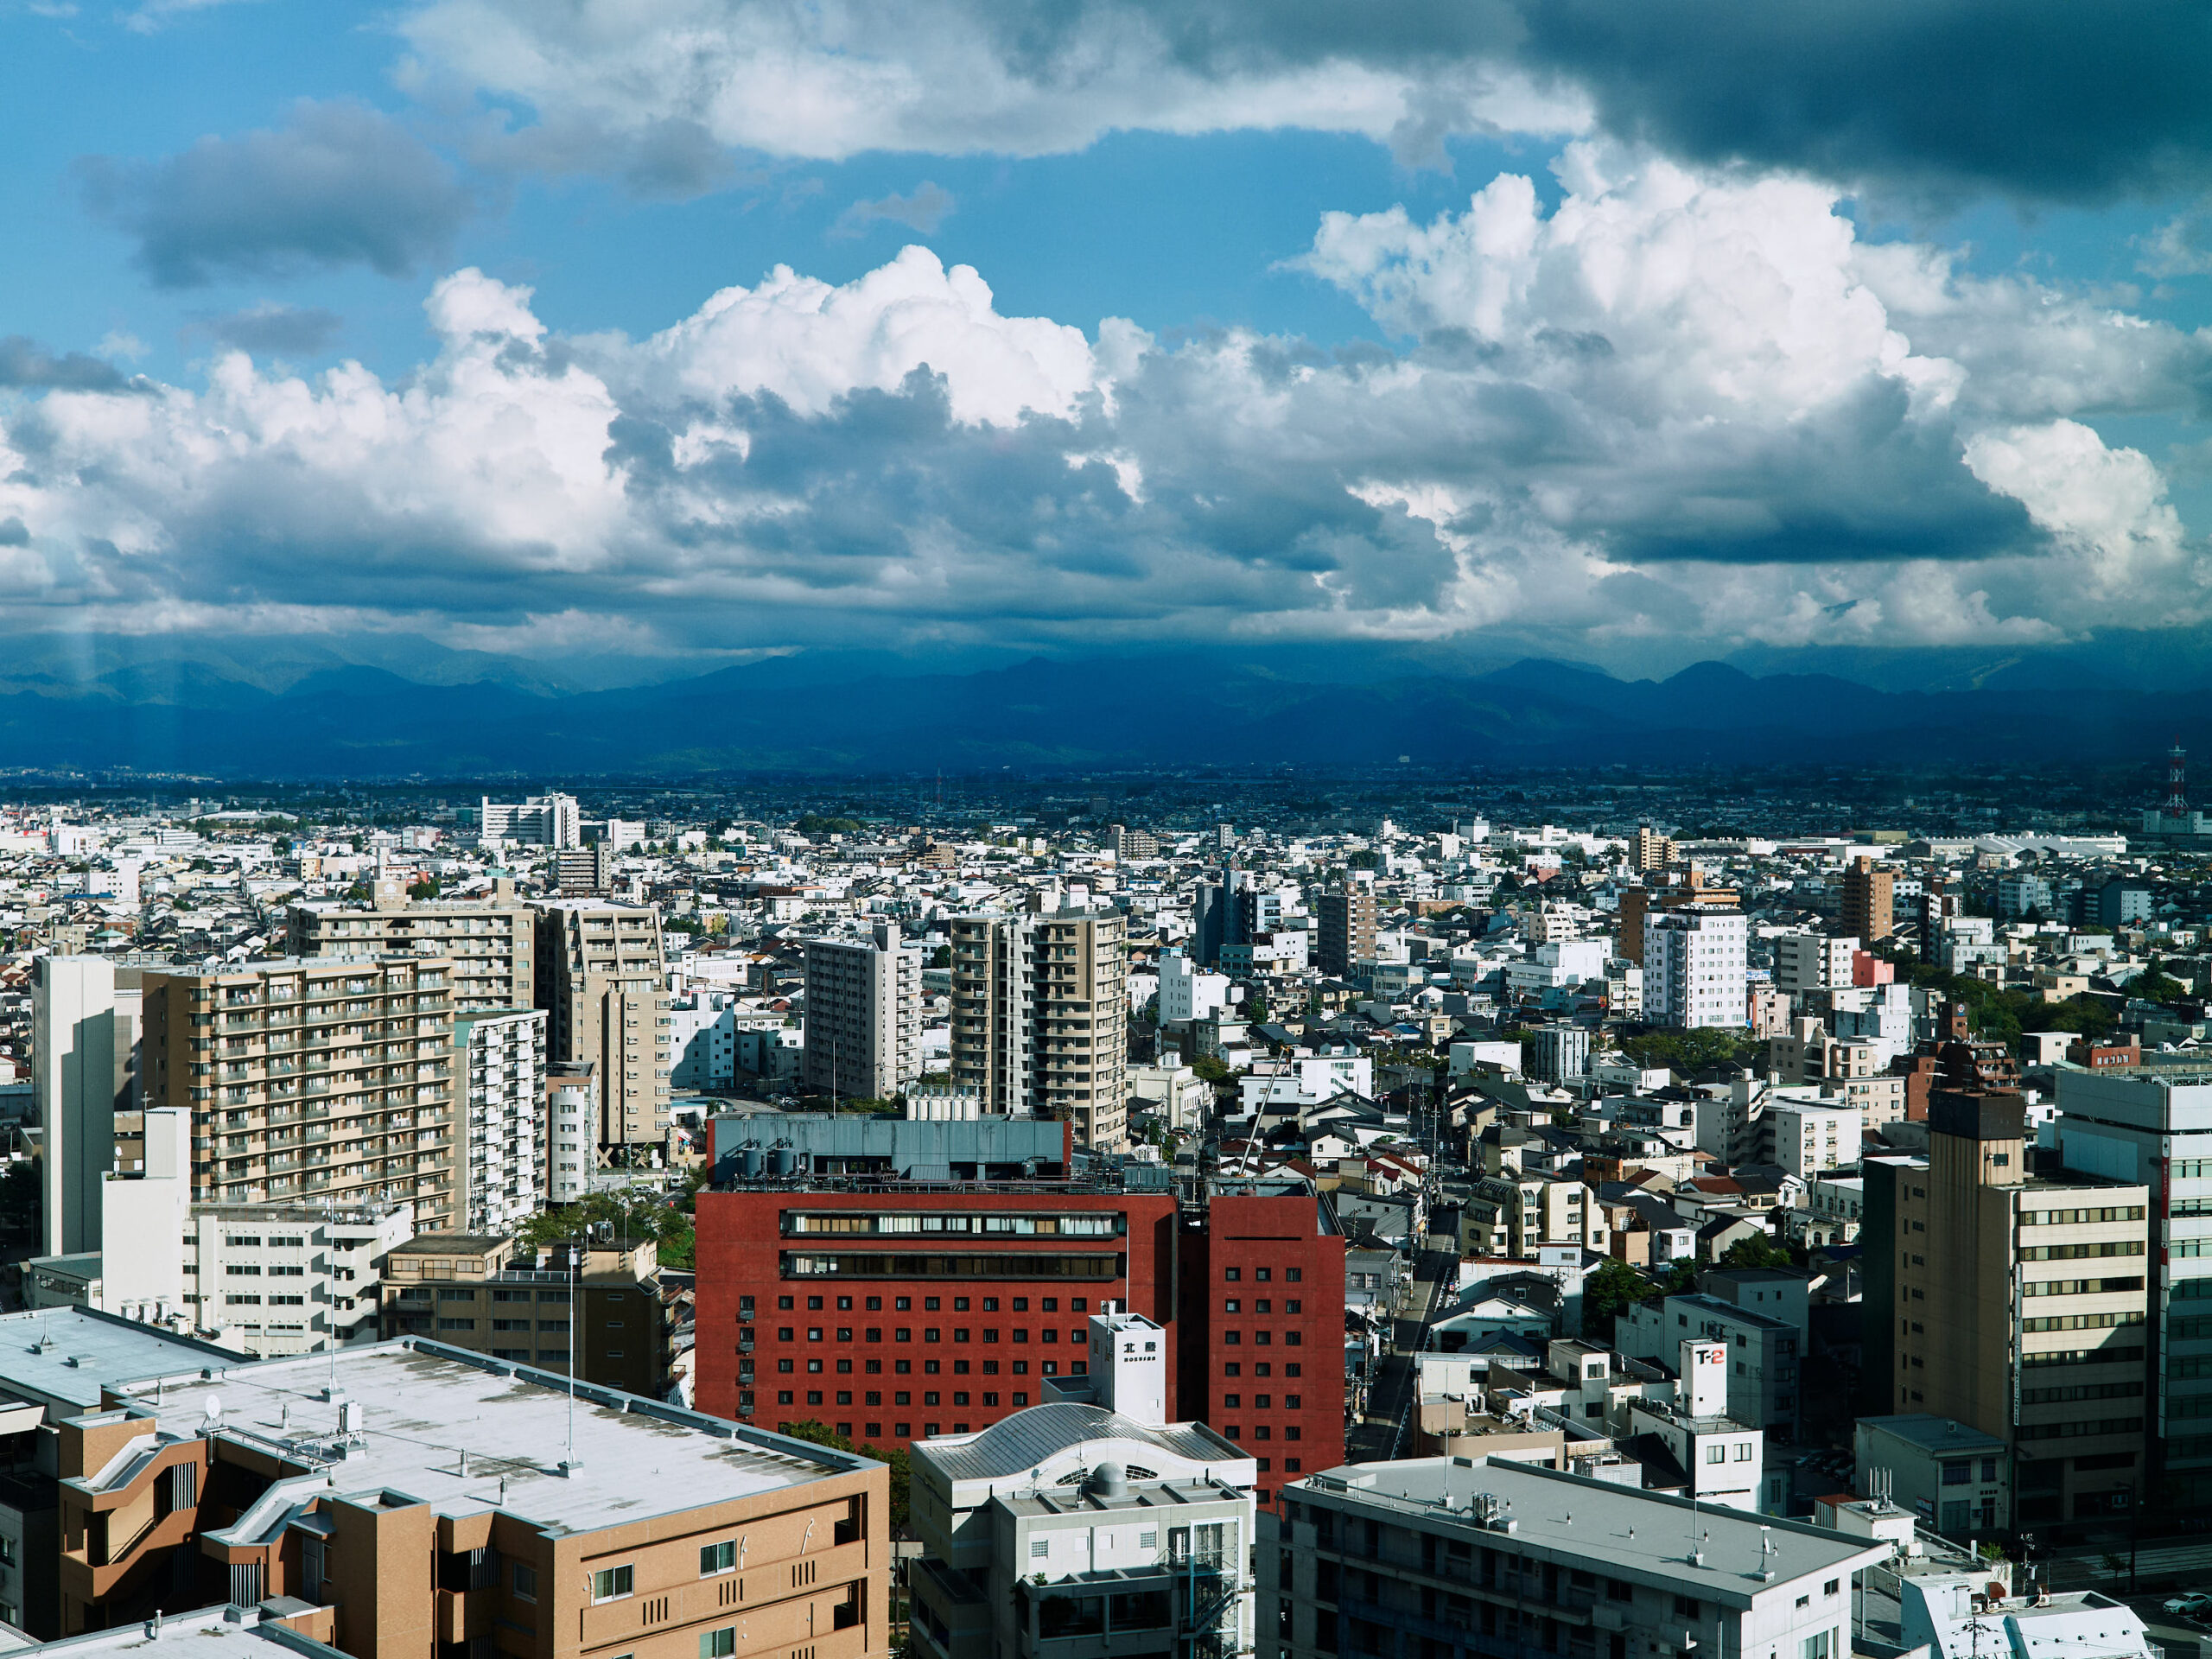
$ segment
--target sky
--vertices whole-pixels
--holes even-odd
[[[797,650],[884,650],[950,662],[988,652],[1352,645],[1560,657],[1640,673],[1749,652],[1808,663],[1879,650],[2025,654],[2113,639],[2196,639],[2211,620],[2212,13],[2164,0],[407,0],[383,8],[275,0],[0,1],[0,625],[20,642],[118,639],[151,653],[214,639],[404,644],[550,664],[590,657],[644,678]]]

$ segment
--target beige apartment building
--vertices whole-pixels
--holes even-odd
[[[512,1237],[425,1233],[393,1249],[387,1258],[382,1286],[381,1331],[384,1337],[421,1336],[474,1353],[566,1374],[573,1351],[578,1378],[655,1399],[665,1394],[676,1357],[677,1306],[659,1281],[655,1243],[621,1241],[556,1249],[546,1260],[525,1255],[518,1264]]]
[[[511,882],[500,880],[489,899],[409,902],[396,883],[381,882],[372,905],[315,901],[292,904],[286,914],[286,954],[308,957],[412,954],[440,957],[452,963],[453,1004],[455,1013],[537,1006],[535,918],[529,905],[513,896]]]
[[[1116,910],[1062,910],[1016,916],[979,914],[951,921],[952,994],[951,1075],[954,1085],[979,1092],[986,1112],[1065,1119],[1072,1122],[1077,1144],[1101,1151],[1120,1150],[1127,1142],[1126,920]]]
[[[137,1625],[168,1611],[222,1603],[289,1618],[324,1609],[316,1636],[354,1659],[582,1659],[861,1658],[887,1650],[888,1476],[886,1465],[620,1392],[417,1341],[347,1348],[333,1356],[190,1370],[106,1387],[102,1407],[58,1427],[60,1580],[64,1634]]]
[[[601,1147],[659,1146],[668,1132],[673,1062],[672,1020],[660,919],[658,909],[581,899],[538,901],[535,906],[537,1005],[550,1010],[549,1058],[559,1063],[597,1063],[601,1114],[597,1136]]]
[[[145,1105],[188,1109],[192,1116],[192,1200],[210,1205],[411,1202],[417,1226],[432,1230],[458,1226],[466,1200],[460,1116],[463,1089],[453,1047],[452,964],[442,957],[390,956],[278,960],[209,972],[149,972],[144,976],[143,1071]]]
[[[2140,1493],[2145,1446],[2145,1357],[2149,1190],[2145,1185],[2069,1172],[2046,1177],[2029,1173],[2022,1102],[2018,1093],[1932,1092],[1926,1167],[1907,1166],[1896,1176],[1895,1409],[1953,1418],[2006,1441],[2012,1449],[2016,1526],[2126,1514]]]

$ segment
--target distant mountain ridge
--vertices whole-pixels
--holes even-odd
[[[1755,676],[1719,662],[1698,663],[1662,680],[1624,681],[1582,665],[1530,658],[1484,672],[1412,671],[1358,681],[1287,673],[1261,650],[1082,660],[1040,658],[969,671],[890,673],[856,655],[827,665],[793,655],[654,684],[562,691],[524,676],[433,684],[364,664],[317,664],[276,690],[193,663],[126,665],[90,678],[16,675],[0,691],[0,767],[180,772],[242,778],[569,776],[669,777],[760,771],[836,772],[1222,764],[1354,766],[1409,760],[1431,766],[2031,761],[2155,755],[2175,738],[2212,753],[2212,690],[2158,693],[2077,684],[1891,692],[1822,673]]]

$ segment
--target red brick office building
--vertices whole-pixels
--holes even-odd
[[[1045,1378],[1084,1374],[1090,1316],[1111,1301],[1168,1325],[1173,1376],[1176,1205],[1171,1194],[1071,1193],[1052,1189],[995,1192],[903,1192],[894,1188],[870,1192],[706,1191],[697,1195],[695,1388],[697,1409],[768,1427],[814,1418],[856,1440],[888,1447],[934,1435],[976,1431],[1042,1400]]]
[[[695,1395],[698,1409],[771,1428],[812,1418],[860,1442],[886,1446],[981,1428],[1043,1400],[1045,1379],[1084,1374],[1087,1319],[1110,1301],[1158,1321],[1167,1332],[1170,1420],[1198,1419],[1249,1448],[1261,1463],[1260,1490],[1343,1463],[1344,1241],[1329,1205],[1300,1183],[1217,1183],[1201,1206],[1181,1207],[1168,1193],[1104,1193],[1031,1185],[1017,1190],[816,1192],[765,1186],[698,1194]]]
[[[1337,1466],[1344,1461],[1344,1239],[1328,1205],[1296,1185],[1222,1181],[1209,1193],[1202,1223],[1193,1215],[1181,1231],[1178,1324],[1183,1331],[1179,1385],[1179,1411],[1243,1446],[1258,1461],[1257,1491],[1265,1503],[1282,1482]]]

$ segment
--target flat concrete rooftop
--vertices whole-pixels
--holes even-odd
[[[1888,1558],[1888,1541],[1858,1540],[1806,1524],[1750,1514],[1499,1459],[1480,1460],[1445,1457],[1344,1466],[1288,1484],[1281,1496],[1293,1501],[1344,1497],[1357,1503],[1377,1501],[1409,1516],[1463,1528],[1468,1539],[1651,1585],[1665,1586],[1739,1607],[1799,1580],[1853,1570]],[[1478,1529],[1469,1508],[1477,1494],[1490,1494],[1510,1504],[1510,1534]],[[1756,1576],[1764,1564],[1776,1577],[1765,1584]],[[1699,1541],[1701,1561],[1689,1560],[1692,1541]]]
[[[552,1530],[583,1531],[792,1487],[869,1466],[868,1459],[603,1388],[578,1383],[572,1408],[567,1379],[411,1338],[321,1354],[239,1364],[203,1379],[197,1372],[146,1377],[114,1391],[156,1413],[162,1436],[181,1439],[205,1434],[208,1402],[219,1402],[220,1437],[282,1455],[325,1476],[337,1495],[390,1491],[431,1504],[440,1515],[461,1516],[494,1509]],[[359,1443],[340,1446],[339,1402],[325,1397],[334,1376],[340,1395],[362,1408]],[[572,1431],[575,1468],[564,1475]]]

